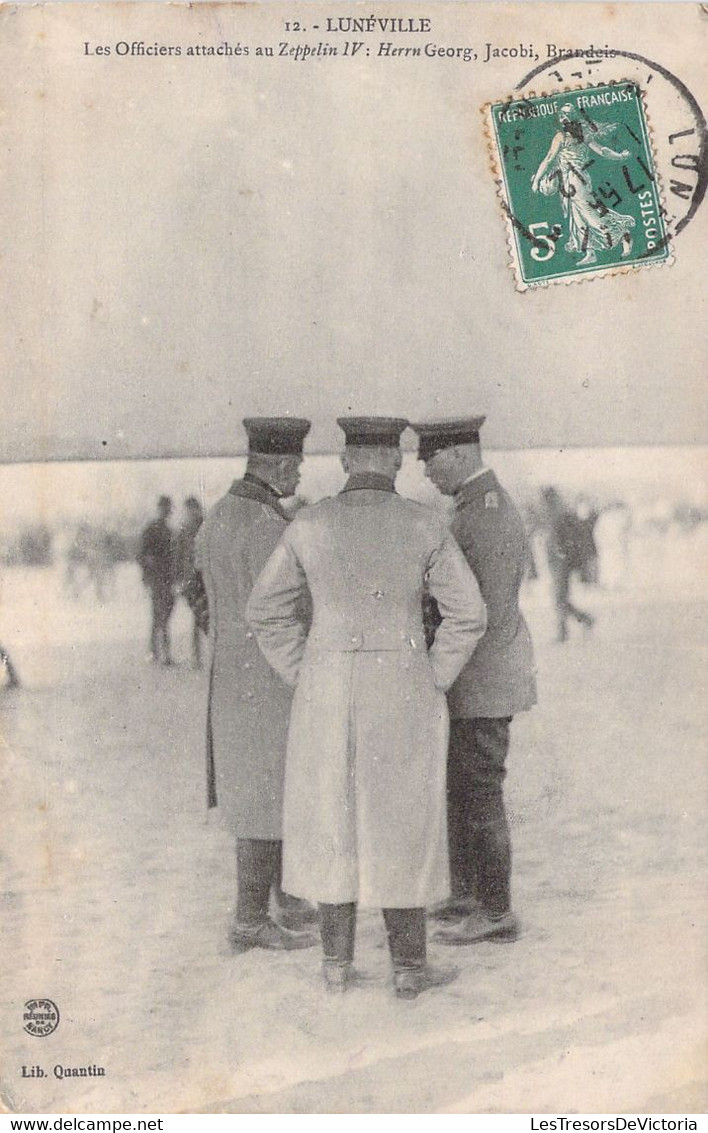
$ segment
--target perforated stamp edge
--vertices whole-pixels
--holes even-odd
[[[592,90],[599,86],[631,85],[640,97],[647,134],[647,143],[652,161],[652,172],[656,180],[656,189],[662,221],[665,228],[666,202],[664,187],[657,161],[654,134],[645,91],[634,78],[605,80],[588,84],[563,85],[554,89],[511,94],[486,102],[481,108],[486,146],[497,197],[505,228],[508,257],[507,265],[513,274],[516,291],[523,292],[561,285],[570,285],[620,275],[628,275],[648,269],[662,269],[670,266],[676,261],[671,236],[666,230],[663,238],[668,254],[663,260],[602,265],[575,273],[571,272],[552,278],[529,281],[523,278],[516,242],[514,219],[507,191],[493,118],[493,108],[505,103],[512,104],[538,99],[552,99],[567,94],[577,94]]]

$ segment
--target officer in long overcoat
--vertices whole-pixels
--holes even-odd
[[[401,462],[400,435],[407,422],[396,418],[340,418],[347,440],[343,464],[350,476],[341,494],[298,512],[253,588],[246,613],[267,659],[295,691],[287,748],[284,814],[284,885],[289,891],[319,903],[327,987],[343,991],[351,978],[357,903],[383,908],[393,960],[396,993],[409,998],[447,976],[426,968],[424,906],[449,894],[445,798],[445,765],[448,731],[446,693],[485,630],[486,617],[478,585],[444,522],[429,509],[397,495],[393,483]],[[426,651],[422,622],[422,595],[425,581],[441,607],[442,619],[432,651]],[[296,615],[296,600],[306,586],[312,595],[313,623],[308,636]]]
[[[448,770],[448,816],[453,900],[436,911],[443,920],[465,915],[463,922],[434,936],[445,944],[465,944],[488,939],[514,939],[518,933],[518,921],[510,906],[511,846],[503,795],[512,716],[536,704],[533,650],[529,630],[519,607],[519,593],[528,560],[527,539],[520,513],[492,470],[483,464],[479,434],[484,416],[414,424],[419,436],[419,458],[424,461],[426,474],[444,495],[453,496],[455,508],[451,528],[478,582],[487,608],[487,631],[469,660],[448,693],[451,724]]]
[[[255,947],[284,950],[314,943],[313,936],[287,930],[302,928],[306,913],[301,903],[288,900],[281,887],[282,804],[285,749],[292,692],[267,664],[246,621],[245,612],[252,585],[285,530],[288,521],[279,501],[294,494],[303,457],[303,441],[311,423],[301,418],[248,418],[244,422],[250,440],[246,472],[209,511],[195,539],[194,561],[203,578],[209,605],[209,629],[212,653],[207,728],[209,806],[217,805],[236,836],[237,880],[237,907],[231,942],[236,952]],[[268,916],[271,890],[278,908],[278,924]]]

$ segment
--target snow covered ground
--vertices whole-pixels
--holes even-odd
[[[204,807],[204,716],[207,676],[189,669],[187,610],[178,607],[174,627],[180,666],[164,671],[146,666],[147,604],[134,565],[120,566],[112,601],[73,601],[62,592],[60,570],[4,571],[1,638],[19,668],[24,688],[1,694],[2,728],[4,970],[0,992],[3,1105],[12,1112],[167,1112],[216,1110],[265,1113],[698,1112],[706,1105],[705,710],[705,532],[648,534],[632,544],[631,560],[612,591],[587,590],[579,600],[599,617],[595,631],[555,646],[546,577],[528,585],[524,600],[537,647],[540,704],[514,721],[507,794],[514,832],[515,903],[525,929],[518,943],[451,950],[430,946],[433,961],[460,965],[459,980],[408,1005],[391,997],[382,920],[373,910],[360,916],[357,963],[372,980],[334,1001],[320,987],[318,949],[287,955],[230,956],[225,941],[235,893],[231,840]],[[59,1028],[44,1039],[23,1032],[24,1003],[39,996],[52,998],[62,1012]],[[104,1066],[103,1077],[54,1077],[53,1066]],[[47,1077],[23,1077],[21,1068],[42,1065]]]

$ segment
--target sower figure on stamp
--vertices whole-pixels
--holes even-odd
[[[237,902],[231,944],[236,953],[255,948],[286,951],[316,944],[316,936],[301,930],[316,919],[314,909],[286,894],[281,887],[282,849],[282,805],[285,749],[292,692],[265,662],[244,614],[252,585],[285,530],[288,521],[279,501],[294,494],[299,479],[304,439],[311,425],[307,420],[291,418],[254,418],[243,421],[249,436],[249,452],[245,475],[209,510],[195,539],[195,566],[201,573],[208,598],[210,639],[212,652],[207,729],[208,802],[218,807],[236,836]],[[275,918],[268,914],[272,897]]]
[[[382,908],[388,934],[396,995],[409,999],[457,974],[427,968],[425,905],[449,895],[444,771],[449,721],[445,694],[484,632],[486,616],[478,585],[444,522],[427,508],[397,495],[393,484],[401,464],[400,435],[408,422],[395,418],[340,418],[347,439],[342,463],[349,477],[341,494],[298,512],[255,585],[246,611],[266,658],[295,690],[288,741],[284,811],[284,884],[289,891],[319,903],[326,988],[344,992],[352,979],[357,904]],[[422,596],[425,579],[443,614],[434,647],[428,655],[422,626]],[[312,595],[313,621],[309,636],[296,617],[296,601],[306,586]]]
[[[169,630],[169,621],[175,604],[175,570],[173,536],[168,521],[172,511],[172,500],[166,496],[161,496],[158,501],[158,516],[142,532],[139,556],[143,581],[150,594],[151,604],[151,626],[149,660],[167,666],[173,665]]]
[[[578,265],[593,264],[596,260],[596,252],[610,250],[620,243],[622,259],[631,254],[633,241],[632,232],[636,222],[631,215],[620,214],[606,205],[594,191],[590,171],[598,156],[617,163],[630,157],[628,149],[618,152],[601,143],[601,138],[617,129],[614,124],[593,122],[586,114],[584,121],[577,107],[567,104],[561,107],[558,115],[560,130],[555,134],[548,152],[532,179],[532,190],[547,195],[560,191],[563,211],[568,221],[568,239],[565,250],[572,253],[583,253]]]
[[[432,913],[442,920],[465,918],[459,924],[435,934],[434,939],[446,944],[466,944],[489,939],[514,939],[518,933],[518,921],[511,909],[511,844],[503,797],[511,717],[536,703],[532,644],[528,628],[519,608],[519,593],[527,562],[526,536],[520,514],[492,471],[483,464],[478,435],[484,416],[413,425],[420,438],[418,458],[425,462],[425,473],[442,494],[454,497],[455,511],[451,529],[479,583],[488,614],[487,631],[448,694],[451,723],[448,769],[448,813],[452,898]]]

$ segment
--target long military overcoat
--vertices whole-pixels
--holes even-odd
[[[228,824],[240,838],[280,839],[282,834],[282,806],[285,750],[292,692],[266,662],[245,619],[246,604],[254,582],[288,524],[275,494],[263,484],[247,480],[235,482],[227,494],[209,511],[196,537],[195,566],[202,572],[209,603],[209,628],[212,654],[207,727],[207,781],[210,806],[217,804]]]
[[[532,640],[527,625],[519,607],[519,592],[528,561],[527,536],[518,510],[492,470],[487,469],[462,486],[455,499],[455,511],[451,529],[478,581],[487,609],[487,631],[451,689],[448,700],[451,718],[506,717],[530,708],[537,702]]]
[[[296,686],[288,741],[284,811],[284,886],[289,892],[317,901],[336,903],[355,901],[374,907],[421,907],[449,893],[445,799],[448,716],[445,694],[484,631],[486,616],[478,586],[447,527],[429,510],[390,491],[368,487],[371,477],[352,478],[342,494],[299,512],[254,586],[247,613],[267,659],[289,684]],[[444,616],[430,654],[425,649],[421,604],[425,576]],[[313,623],[308,637],[295,616],[297,596],[308,585],[313,601]]]

